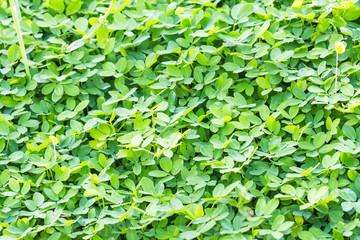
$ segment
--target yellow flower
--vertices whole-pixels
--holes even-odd
[[[50,139],[53,144],[55,145],[59,142],[58,138],[57,138],[54,136],[49,136]]]
[[[95,174],[93,174],[92,178],[91,176],[91,180],[94,184],[98,184],[99,183],[99,179],[97,175]]]
[[[338,54],[341,54],[345,52],[345,46],[343,42],[339,41],[340,42],[335,42],[335,49]]]

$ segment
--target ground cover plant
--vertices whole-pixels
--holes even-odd
[[[359,109],[360,102],[359,69],[360,5],[357,1],[259,0],[234,1],[182,0],[102,0],[1,0],[0,8],[0,239],[91,239],[95,240],[128,239],[303,239],[359,239],[360,186],[359,163],[360,146]]]

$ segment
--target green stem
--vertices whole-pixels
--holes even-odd
[[[115,0],[112,0],[109,7],[106,11],[105,15],[99,18],[100,22],[99,26],[93,30],[91,34],[90,32],[90,35],[86,36],[87,35],[83,36],[87,39],[91,39],[97,32],[97,29],[98,31],[100,25],[104,24],[106,20],[106,19],[110,14],[111,11],[114,6],[115,2]]]
[[[54,150],[54,155],[55,163],[57,161],[57,157],[55,144],[53,144]]]
[[[336,67],[335,82],[335,94],[337,91],[337,82],[338,68],[338,53],[336,53]]]
[[[27,57],[27,56],[21,30],[20,23],[20,17],[18,14],[17,10],[17,6],[15,2],[15,0],[9,0],[10,6],[11,11],[14,23],[14,25],[17,35],[21,53],[28,81],[31,81],[31,77],[30,73],[29,64]]]
[[[99,18],[100,22],[100,25],[99,26],[105,23],[106,20],[109,15],[110,14],[115,3],[115,0],[112,0],[109,7],[106,12],[105,15]],[[90,39],[96,34],[99,27],[97,27],[97,28],[93,30],[93,32],[89,35],[85,37],[88,39]]]
[[[84,35],[82,38],[75,41],[68,46],[68,49],[72,49],[67,51],[70,52],[75,50],[81,46],[82,45],[78,45],[77,47],[76,45],[80,42],[85,41],[85,42],[91,39],[97,32],[99,27],[103,24],[104,24],[107,18],[110,14],[115,4],[116,0],[112,0],[109,7],[105,13],[105,15],[99,18],[99,22],[100,24],[96,27],[93,30],[89,35]]]

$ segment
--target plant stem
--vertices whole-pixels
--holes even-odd
[[[337,91],[337,79],[338,75],[337,77],[338,73],[338,53],[336,53],[336,67],[335,82],[335,94]]]
[[[25,71],[29,82],[30,80],[31,82],[31,77],[30,73],[29,64],[27,57],[27,56],[23,39],[22,34],[20,23],[20,17],[18,14],[17,10],[17,6],[15,2],[15,0],[9,0],[10,6],[11,11],[14,23],[14,25],[17,35],[21,53],[23,61],[25,67]]]
[[[116,0],[112,0],[109,7],[105,13],[104,16],[99,17],[99,23],[97,27],[95,27],[89,35],[84,35],[82,38],[75,41],[68,46],[68,49],[72,49],[67,51],[67,52],[71,52],[77,49],[83,45],[79,45],[79,43],[89,41],[97,32],[100,26],[105,23],[107,18],[111,12],[115,4]],[[76,46],[77,45],[79,46]]]
[[[85,38],[90,39],[96,34],[98,29],[100,25],[104,24],[107,18],[111,12],[114,5],[115,4],[115,0],[112,0],[109,7],[105,13],[105,15],[99,18],[99,22],[100,22],[99,26],[91,32],[91,34],[87,36],[85,34]]]
[[[55,144],[53,144],[54,148],[54,155],[55,163],[57,161],[57,157]]]

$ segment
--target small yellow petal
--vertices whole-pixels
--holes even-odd
[[[50,136],[49,139],[50,137],[51,142],[55,145],[60,141],[54,136]]]
[[[95,174],[94,173],[92,178],[91,176],[91,180],[94,184],[98,184],[99,183],[99,179],[97,175]]]
[[[341,54],[345,52],[345,46],[343,42],[336,42],[335,45],[335,51],[339,54]]]

